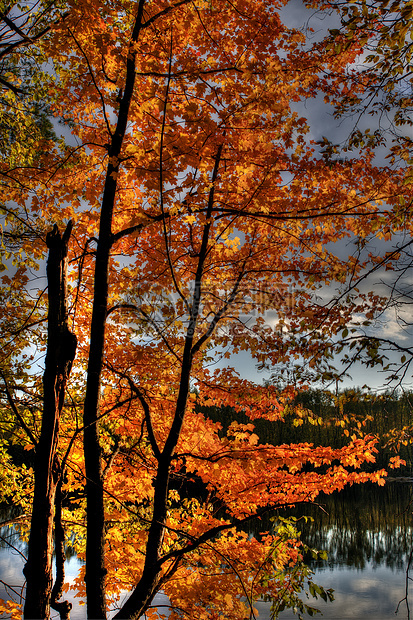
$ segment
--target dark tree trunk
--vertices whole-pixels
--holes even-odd
[[[28,556],[24,571],[27,582],[24,618],[32,620],[44,620],[49,618],[52,586],[53,526],[53,518],[56,488],[60,475],[60,465],[57,455],[60,416],[63,407],[65,390],[76,351],[76,336],[70,332],[68,325],[67,280],[67,259],[68,243],[72,226],[70,221],[62,237],[56,224],[51,232],[47,234],[46,241],[49,251],[47,270],[49,308],[48,313],[48,332],[47,349],[43,382],[43,414],[40,438],[36,446],[35,469],[35,483]]]
[[[109,282],[108,278],[111,248],[114,240],[112,229],[113,211],[116,198],[117,186],[116,180],[120,164],[120,155],[128,121],[130,107],[133,95],[136,76],[135,72],[136,52],[133,45],[138,39],[141,26],[145,0],[139,0],[138,10],[131,39],[131,44],[127,59],[126,75],[122,98],[120,102],[116,130],[111,136],[108,165],[101,206],[99,236],[97,245],[94,280],[94,292],[85,402],[84,409],[84,449],[86,480],[87,516],[86,571],[87,617],[94,620],[106,619],[105,586],[106,577],[105,560],[105,548],[104,494],[99,435],[99,403],[105,341],[105,333]]]
[[[51,595],[51,607],[59,613],[61,620],[69,620],[72,604],[68,600],[58,601],[62,596],[65,577],[65,568],[64,568],[66,557],[64,547],[64,530],[62,522],[62,504],[63,494],[62,490],[63,480],[63,469],[60,478],[56,488],[54,525],[55,527],[55,556],[56,576]]]
[[[161,577],[162,565],[161,561],[162,547],[166,524],[168,491],[171,477],[171,466],[174,452],[180,437],[190,386],[190,380],[193,356],[202,344],[201,339],[194,346],[194,337],[200,305],[202,290],[202,282],[205,260],[207,255],[210,230],[210,220],[214,202],[215,184],[221,159],[222,145],[218,148],[212,178],[212,186],[209,193],[207,216],[207,222],[204,228],[195,279],[195,285],[189,324],[182,359],[180,383],[174,418],[162,452],[159,456],[157,473],[154,483],[154,490],[153,511],[146,546],[145,562],[142,576],[132,593],[112,620],[138,620],[147,609],[157,591]]]

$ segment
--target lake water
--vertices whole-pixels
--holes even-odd
[[[312,516],[313,521],[300,525],[303,540],[311,547],[328,550],[328,560],[312,567],[315,572],[314,582],[326,588],[334,588],[335,601],[326,603],[322,600],[309,599],[307,603],[323,612],[322,620],[345,620],[349,619],[366,620],[413,620],[413,581],[407,579],[407,570],[413,543],[413,485],[409,482],[391,482],[382,488],[370,486],[352,488],[343,493],[320,499],[321,507],[307,506],[296,509],[296,516],[304,514]],[[16,597],[23,585],[22,572],[24,561],[25,546],[9,528],[1,528],[0,535],[9,539],[16,549],[9,548],[3,541],[0,550],[0,597],[5,597],[4,582],[12,586]],[[86,618],[85,608],[72,596],[68,596],[73,603],[72,620],[82,620]],[[77,574],[79,564],[76,558],[72,558],[65,564],[68,582]],[[259,612],[259,620],[269,620],[271,616],[269,603],[257,602],[255,606]],[[279,620],[291,620],[297,617],[291,609],[280,613]],[[169,602],[161,594],[157,599],[158,604],[164,605]]]
[[[334,588],[334,602],[310,599],[309,603],[322,611],[324,620],[344,620],[349,619],[368,620],[413,619],[413,584],[407,574],[413,542],[413,525],[412,514],[413,488],[411,482],[390,482],[383,488],[372,485],[361,487],[355,486],[343,492],[321,500],[322,508],[314,508],[306,513],[313,517],[314,521],[302,527],[302,537],[310,547],[328,550],[328,560],[313,566],[315,573],[314,582],[326,588]],[[280,613],[280,619],[289,620],[295,617],[291,610]],[[260,618],[265,618],[265,612]]]

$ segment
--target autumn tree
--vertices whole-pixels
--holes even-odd
[[[336,449],[308,444],[259,444],[253,419],[281,420],[292,393],[242,380],[226,359],[248,350],[253,364],[283,364],[300,355],[319,364],[326,339],[344,328],[355,309],[368,314],[378,302],[375,293],[358,298],[357,306],[335,304],[326,311],[315,296],[318,290],[362,273],[364,261],[332,251],[337,239],[362,238],[387,225],[382,207],[398,191],[400,174],[373,165],[373,153],[332,164],[312,138],[304,104],[319,95],[338,103],[348,90],[348,68],[362,49],[358,39],[339,49],[329,49],[283,23],[284,2],[260,2],[128,0],[69,2],[66,14],[39,43],[54,69],[46,75],[53,113],[73,134],[65,143],[50,141],[38,161],[15,168],[2,161],[2,174],[9,180],[5,228],[10,235],[22,226],[50,233],[35,243],[25,240],[10,252],[18,270],[3,278],[3,296],[12,291],[16,302],[1,309],[6,345],[0,367],[9,385],[8,407],[14,408],[31,434],[36,423],[20,403],[22,370],[34,386],[40,367],[33,343],[47,351],[44,376],[48,374],[49,351],[63,348],[64,334],[77,334],[77,353],[72,369],[73,347],[52,361],[56,430],[51,454],[66,463],[62,490],[71,495],[65,511],[75,531],[86,513],[86,548],[78,546],[87,564],[77,584],[87,598],[88,618],[105,619],[109,603],[119,605],[115,618],[159,617],[150,607],[156,593],[164,589],[172,603],[172,617],[214,618],[221,613],[240,619],[251,616],[254,600],[264,595],[295,605],[297,587],[306,577],[294,531],[281,525],[259,536],[249,536],[247,524],[267,511],[315,499],[321,491],[330,492],[350,483],[381,479],[381,472],[369,474],[360,471],[362,463],[374,461],[374,439],[352,436],[346,446]],[[44,330],[47,305],[44,287],[37,289],[29,274],[58,240],[64,241],[69,283],[59,339]],[[25,618],[38,617],[39,600],[51,600],[51,578],[36,586],[37,561],[46,551],[44,543],[26,566],[27,591]],[[227,405],[249,417],[249,424],[232,423],[225,432],[200,412],[199,405]],[[46,378],[43,382],[43,420],[46,415]],[[131,593],[121,605],[115,601],[124,591]],[[52,289],[48,287],[49,316],[53,306]],[[311,327],[311,337],[300,336]]]
[[[39,400],[31,380],[27,380],[27,365],[25,361],[11,373],[9,363],[10,351],[3,351],[2,381],[5,397],[22,432],[35,450],[34,466],[35,482],[32,512],[30,545],[26,569],[32,576],[26,592],[26,605],[32,617],[49,617],[52,582],[53,526],[56,489],[61,485],[59,460],[56,453],[60,414],[62,409],[66,384],[75,350],[70,344],[70,333],[67,323],[68,310],[66,285],[67,259],[67,243],[70,230],[69,224],[62,239],[56,226],[46,237],[46,244],[49,249],[48,280],[49,301],[46,366],[43,378],[43,401],[41,425],[28,424],[22,412],[30,399],[37,409]],[[11,189],[18,189],[10,173],[22,166],[30,166],[51,140],[57,140],[46,111],[51,99],[46,97],[42,66],[47,60],[38,42],[45,39],[56,24],[64,17],[64,3],[52,3],[39,1],[23,6],[14,2],[0,6],[0,157],[3,163],[0,178],[4,191],[2,195],[2,212],[6,217],[2,238],[3,253],[2,272],[11,259],[21,288],[25,283],[24,272],[29,265],[20,270],[19,264],[28,262],[21,254],[25,243],[40,240],[42,233],[42,225],[29,226],[21,217],[18,226],[8,227],[7,222],[8,206],[7,201],[12,195]],[[14,356],[20,350],[20,335],[28,325],[18,312],[3,333],[14,334],[11,344]],[[26,384],[26,404],[21,398],[18,406],[14,398],[14,386],[10,387],[10,377]],[[3,423],[7,429],[4,434],[10,444],[6,454],[21,447],[21,432],[13,440],[6,414]],[[9,307],[19,299],[26,305],[27,301],[16,286],[3,291],[7,299],[6,303]],[[25,311],[32,327],[38,323],[31,309],[27,315],[29,303]],[[24,504],[18,494],[15,505]],[[7,466],[7,456],[3,465]]]
[[[46,89],[42,78],[47,60],[38,44],[60,20],[65,18],[65,2],[48,2],[38,0],[23,6],[16,2],[1,2],[0,8],[0,154],[9,167],[32,163],[38,154],[41,143],[55,136],[48,112],[50,97]],[[7,176],[2,179],[3,184],[7,180]]]

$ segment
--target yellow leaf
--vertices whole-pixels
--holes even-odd
[[[231,610],[233,607],[233,602],[232,597],[231,595],[227,593],[224,597],[224,600],[228,608],[229,607]]]

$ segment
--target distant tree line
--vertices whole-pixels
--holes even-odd
[[[329,445],[336,449],[346,444],[353,435],[372,434],[378,438],[376,462],[369,467],[386,467],[391,457],[398,455],[406,461],[406,466],[396,469],[392,475],[401,476],[410,475],[413,467],[412,456],[413,428],[412,418],[413,400],[413,391],[395,391],[379,394],[356,388],[341,391],[336,394],[328,390],[312,389],[298,392],[286,406],[284,420],[275,422],[262,418],[253,420],[254,431],[258,436],[261,443],[278,444],[307,442],[316,445]],[[222,424],[222,432],[224,436],[233,420],[245,424],[251,423],[251,419],[245,414],[228,407],[219,407],[200,406],[198,410],[215,422]]]

